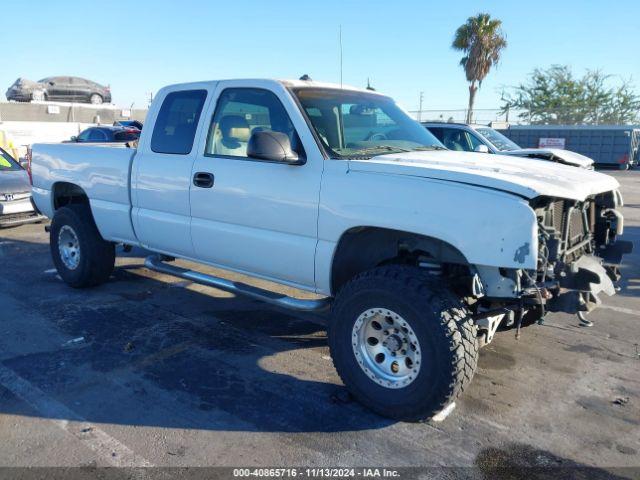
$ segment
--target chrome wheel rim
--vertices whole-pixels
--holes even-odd
[[[418,376],[421,366],[421,349],[416,335],[408,322],[402,317],[393,311],[383,308],[371,308],[359,315],[352,329],[352,346],[355,357],[358,363],[367,376],[381,386],[393,389],[402,388],[412,383]]]
[[[60,257],[65,267],[70,270],[74,270],[78,267],[80,260],[80,247],[78,238],[76,232],[69,225],[64,225],[60,230],[58,234],[58,246]]]

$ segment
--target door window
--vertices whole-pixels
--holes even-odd
[[[200,116],[207,94],[207,90],[186,90],[169,93],[164,100],[154,126],[151,142],[151,150],[158,153],[187,155],[191,152]]]
[[[428,130],[442,143],[444,139],[444,135],[443,128],[435,127],[428,127]]]
[[[207,140],[205,155],[217,155],[247,158],[247,145],[252,134],[259,131],[272,131],[284,133],[289,137],[292,149],[303,159],[304,153],[299,138],[291,121],[283,106],[276,96],[271,91],[260,89],[237,88],[224,90],[220,95],[214,116],[211,123]]]
[[[476,147],[480,145],[484,145],[484,143],[475,135],[471,133],[468,133],[469,140],[471,147],[471,149],[475,151]]]
[[[107,137],[106,133],[99,129],[95,129],[91,130],[88,137],[88,141],[95,142],[103,142],[107,141]]]
[[[443,143],[448,149],[456,151],[473,151],[469,144],[465,131],[460,129],[452,128],[444,128],[443,135]]]
[[[78,141],[87,141],[89,138],[89,136],[93,129],[87,129],[89,130],[85,130],[78,135]]]

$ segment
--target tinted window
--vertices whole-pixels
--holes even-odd
[[[435,127],[428,127],[428,129],[441,143],[443,140],[443,128]]]
[[[476,135],[469,133],[468,134],[469,140],[471,144],[471,148],[475,151],[476,148],[480,145],[484,145],[484,141],[483,143]]]
[[[89,134],[88,139],[90,141],[94,141],[99,142],[108,140],[107,139],[107,134],[103,131],[99,129],[92,129]]]
[[[151,141],[151,150],[157,153],[178,154],[187,154],[191,152],[199,119],[207,94],[206,90],[192,90],[169,93],[165,98],[155,123]]]
[[[88,139],[92,129],[87,129],[79,134],[78,136],[78,140],[83,141],[89,140]]]
[[[458,151],[471,151],[473,150],[470,145],[467,138],[466,133],[464,130],[456,128],[443,128],[443,142],[444,146],[451,150]]]
[[[292,149],[300,156],[305,156],[298,136],[290,119],[283,106],[275,94],[267,90],[259,89],[238,88],[224,90],[218,100],[215,114],[210,127],[205,154],[246,157],[248,140],[255,131],[272,131],[284,133],[289,137]]]

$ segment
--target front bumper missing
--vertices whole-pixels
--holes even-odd
[[[615,265],[595,256],[586,255],[572,263],[570,269],[564,272],[558,291],[546,305],[547,310],[553,312],[562,312],[572,314],[592,311],[602,303],[599,296],[603,293],[611,297],[617,292],[614,283],[619,277],[617,270],[618,261]],[[618,242],[621,244],[615,248],[615,257],[620,259],[624,253],[629,253],[632,249],[632,242]]]

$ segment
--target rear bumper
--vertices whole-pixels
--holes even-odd
[[[25,224],[34,223],[46,220],[46,217],[34,211],[26,213],[10,214],[0,215],[0,228],[12,227],[21,225]]]
[[[46,218],[38,212],[34,205],[30,196],[16,200],[0,202],[0,228],[15,226],[27,223],[32,223],[44,220]]]

